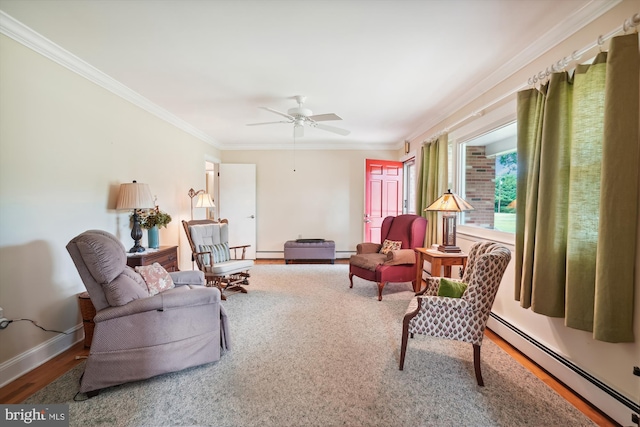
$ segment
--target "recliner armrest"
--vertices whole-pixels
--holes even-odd
[[[157,310],[161,311],[195,306],[219,303],[221,298],[220,289],[213,287],[203,287],[197,286],[192,288],[188,285],[167,290],[151,297],[134,300],[129,303],[122,306],[112,307],[108,307],[98,312],[94,318],[94,322],[97,323],[111,319],[130,315],[148,311]]]

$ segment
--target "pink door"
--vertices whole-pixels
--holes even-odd
[[[402,214],[402,207],[403,163],[395,161],[366,159],[366,176],[365,207],[364,220],[365,242],[381,243],[381,238],[380,231],[383,219],[389,216],[396,216]]]

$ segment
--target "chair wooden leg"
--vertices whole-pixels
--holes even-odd
[[[480,386],[484,386],[484,383],[482,378],[480,362],[480,345],[473,344],[474,354],[474,363],[475,373],[478,385]]]
[[[382,292],[384,287],[387,282],[379,282],[377,283],[378,289],[378,301],[381,301],[382,299]]]
[[[399,370],[403,370],[404,362],[406,353],[406,349],[409,335],[413,338],[414,334],[413,332],[409,334],[409,325],[411,320],[419,313],[421,304],[421,300],[419,297],[417,308],[412,312],[405,314],[403,321],[403,326],[401,348],[400,361],[399,366]]]
[[[409,334],[408,330],[410,318],[407,317],[410,315],[405,315],[403,322],[403,326],[401,346],[401,352],[400,357],[399,370],[403,370],[407,344],[408,340],[408,336]],[[413,339],[413,334],[411,334],[411,335]]]
[[[353,288],[353,273],[350,272],[349,275],[350,284],[350,288]]]

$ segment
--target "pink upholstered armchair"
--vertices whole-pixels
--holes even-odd
[[[419,215],[400,215],[396,217],[391,216],[384,219],[381,228],[381,243],[385,241],[400,242],[400,248],[390,250],[386,253],[380,253],[383,245],[369,242],[357,244],[356,255],[351,256],[349,276],[351,289],[353,286],[353,275],[366,280],[376,282],[378,287],[378,300],[382,301],[382,290],[387,282],[412,282],[414,289],[416,284],[416,255],[413,248],[420,247],[424,244],[427,220]]]
[[[470,248],[467,267],[461,280],[446,279],[467,284],[467,288],[460,298],[438,296],[441,277],[427,277],[427,287],[413,298],[404,317],[399,370],[403,369],[409,333],[412,339],[415,333],[471,343],[474,350],[474,363],[476,379],[479,386],[484,386],[480,365],[480,350],[487,321],[498,289],[505,270],[511,258],[511,252],[504,246],[490,242],[478,242]]]

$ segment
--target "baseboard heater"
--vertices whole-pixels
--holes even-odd
[[[637,414],[640,414],[640,404],[633,401],[607,385],[567,359],[534,339],[499,316],[492,312],[489,316],[503,326],[519,336],[541,351],[578,375],[611,397]]]

